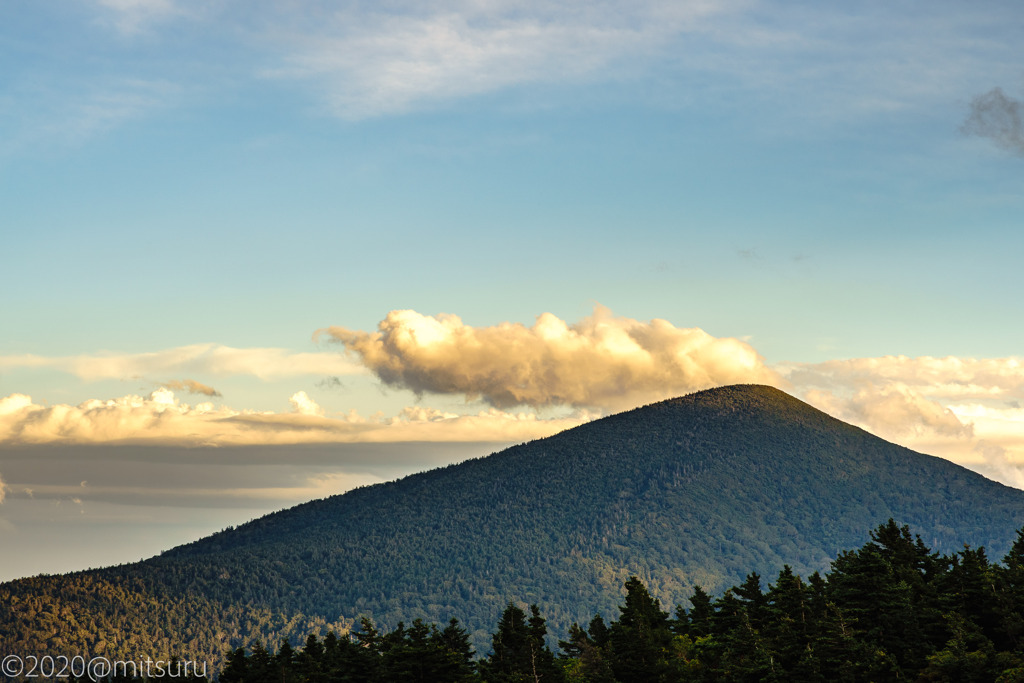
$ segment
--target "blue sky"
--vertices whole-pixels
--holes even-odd
[[[736,381],[766,381],[892,440],[955,460],[1012,485],[1024,485],[1024,373],[1020,218],[1024,204],[1022,25],[1016,3],[630,2],[244,3],[231,0],[45,0],[0,5],[0,392],[0,543],[21,546],[24,563],[0,565],[0,577],[65,569],[32,536],[93,538],[103,521],[147,541],[99,556],[130,559],[284,505],[440,463],[395,455],[414,440],[451,445],[449,462],[666,396]],[[243,492],[220,469],[168,455],[167,448],[221,448],[233,462],[266,444],[382,444],[373,469],[341,447],[335,459],[290,469],[286,457],[253,463]],[[159,540],[139,508],[138,487],[168,506]],[[95,447],[131,447],[135,488]],[[53,462],[92,462],[84,485],[58,477]],[[184,495],[187,477],[206,482],[207,498]],[[183,480],[156,486],[147,476],[170,482],[162,467],[179,467]]]

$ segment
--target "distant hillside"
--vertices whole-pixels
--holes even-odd
[[[786,562],[800,575],[826,569],[839,551],[864,544],[868,531],[890,517],[911,527],[933,550],[949,553],[967,544],[986,546],[990,557],[1003,557],[1024,522],[1024,492],[991,481],[947,461],[901,448],[828,416],[778,390],[763,386],[732,386],[702,392],[633,410],[485,457],[294,507],[131,565],[60,576],[27,579],[0,585],[0,640],[9,652],[170,653],[218,662],[226,647],[300,636],[329,625],[344,626],[363,614],[386,626],[418,618],[443,623],[457,615],[481,647],[509,599],[538,603],[556,634],[598,612],[615,615],[624,581],[636,574],[666,606],[683,601],[697,583],[712,593],[741,582],[749,570],[773,577]]]

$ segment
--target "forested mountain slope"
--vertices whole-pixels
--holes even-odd
[[[214,660],[228,647],[301,635],[330,624],[343,625],[364,614],[385,627],[417,618],[442,623],[458,615],[480,647],[510,599],[539,604],[556,634],[598,612],[614,615],[624,581],[636,574],[666,606],[684,601],[697,583],[713,593],[740,582],[749,570],[773,577],[787,563],[800,575],[826,569],[839,551],[863,544],[867,531],[889,518],[910,526],[934,550],[953,553],[965,544],[986,546],[991,557],[1004,556],[1024,521],[1024,492],[995,483],[952,463],[902,448],[834,419],[772,387],[746,385],[709,390],[622,413],[492,455],[294,507],[170,551],[142,563],[57,577],[28,579],[0,585],[0,639],[13,652],[104,650],[134,656],[149,649]]]

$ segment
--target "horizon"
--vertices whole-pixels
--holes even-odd
[[[671,396],[734,383],[765,383],[896,444],[950,460],[1010,486],[1024,489],[1024,313],[1020,298],[1024,76],[1018,6],[1003,1],[981,11],[943,0],[924,14],[900,5],[810,6],[773,0],[706,3],[405,3],[376,8],[316,2],[285,10],[269,2],[188,4],[179,0],[46,0],[0,8],[0,47],[8,77],[0,88],[1,268],[6,275],[0,341],[0,547],[0,580],[136,560],[282,507],[473,457]]]

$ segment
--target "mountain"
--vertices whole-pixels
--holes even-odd
[[[509,600],[538,603],[556,634],[598,612],[614,616],[626,579],[636,574],[666,606],[682,602],[698,584],[712,593],[741,582],[747,571],[773,577],[787,563],[800,575],[827,568],[840,550],[861,546],[870,530],[889,518],[910,526],[935,551],[951,553],[966,544],[986,546],[991,557],[1003,557],[1024,522],[1024,491],[1006,487],[947,461],[899,447],[831,417],[772,387],[744,385],[709,390],[632,410],[491,455],[286,509],[134,564],[66,575],[24,579],[0,585],[0,642],[12,654],[82,653],[137,657],[139,653],[170,654],[218,663],[228,647],[302,636],[325,628],[344,628],[364,614],[385,627],[417,618],[443,623],[453,616],[462,620],[480,649]]]

